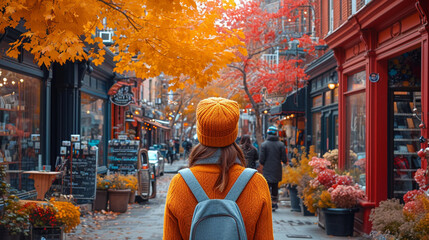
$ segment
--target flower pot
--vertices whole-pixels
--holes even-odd
[[[93,207],[93,210],[96,211],[107,210],[108,196],[108,191],[106,190],[97,189],[96,191],[96,195]]]
[[[129,203],[132,204],[136,203],[135,202],[136,196],[135,191],[130,191],[129,199]]]
[[[3,240],[20,240],[22,235],[23,238],[23,234],[20,233],[16,234],[11,234],[8,229],[3,226],[0,226],[0,238]],[[25,239],[24,237],[23,239]]]
[[[128,204],[130,196],[130,189],[119,190],[115,189],[110,189],[108,190],[109,196],[109,209],[110,211],[123,213],[127,211]]]
[[[289,191],[290,198],[291,204],[291,211],[297,212],[301,212],[300,202],[300,198],[298,196],[297,188],[294,186],[290,187],[288,187]]]
[[[32,227],[31,232],[32,240],[62,240],[63,238],[63,228],[59,226],[57,227],[53,227],[48,226],[44,227]]]
[[[321,209],[317,208],[319,209],[316,209],[316,214],[318,218],[318,226],[323,229],[325,229],[325,218],[324,213]]]
[[[342,208],[323,208],[322,211],[324,215],[325,219],[325,226],[326,234],[336,236],[353,236],[354,228],[354,214],[356,211],[356,209]]]
[[[310,212],[305,205],[302,198],[300,198],[300,203],[301,211],[303,214],[303,216],[314,216],[315,214]]]

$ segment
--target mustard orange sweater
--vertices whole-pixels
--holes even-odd
[[[262,240],[269,240],[273,239],[272,213],[271,198],[268,186],[264,177],[257,172],[250,180],[236,202],[240,209],[245,225],[248,239]],[[164,221],[163,239],[168,240],[174,240],[178,239],[189,240],[192,217],[197,201],[180,174],[176,174],[173,178],[170,184],[167,196],[165,208]],[[214,186],[220,171],[219,167],[215,165],[198,165],[191,168],[191,170],[210,199],[224,199],[235,181],[244,169],[241,165],[236,164],[231,167],[229,174],[229,180],[228,185],[225,191],[221,192],[214,190]]]

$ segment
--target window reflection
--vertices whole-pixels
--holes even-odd
[[[18,194],[27,191],[34,190],[34,181],[30,179],[28,174],[21,173],[27,170],[38,170],[38,157],[41,148],[40,133],[40,96],[41,82],[39,79],[20,74],[0,68],[0,164],[6,166],[7,176],[7,180],[11,185],[11,187],[18,190]]]
[[[104,134],[105,110],[105,100],[95,97],[85,93],[82,93],[81,98],[81,136],[82,140],[88,141],[89,146],[98,146],[98,166],[104,165],[103,158],[104,149],[104,145],[105,139],[103,138]]]

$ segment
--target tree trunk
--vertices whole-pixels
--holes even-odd
[[[263,141],[263,137],[262,132],[263,131],[262,127],[262,123],[260,113],[255,111],[256,122],[255,129],[256,140],[259,147]]]

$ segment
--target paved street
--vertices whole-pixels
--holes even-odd
[[[166,166],[165,171],[170,173],[158,178],[158,185],[157,198],[151,199],[144,205],[134,204],[130,205],[128,210],[125,214],[103,213],[88,213],[83,216],[81,225],[75,231],[67,236],[67,240],[92,239],[137,239],[162,240],[163,219],[164,205],[169,183],[171,179],[179,168],[185,166],[186,162],[182,160],[171,165]],[[281,202],[279,209],[273,213],[273,221],[274,235],[276,240],[289,239],[321,239],[319,240],[332,239],[338,240],[347,239],[361,239],[358,237],[335,237],[326,235],[323,229],[317,226],[317,217],[312,217],[304,216],[300,213],[290,211],[290,202],[286,200]]]

